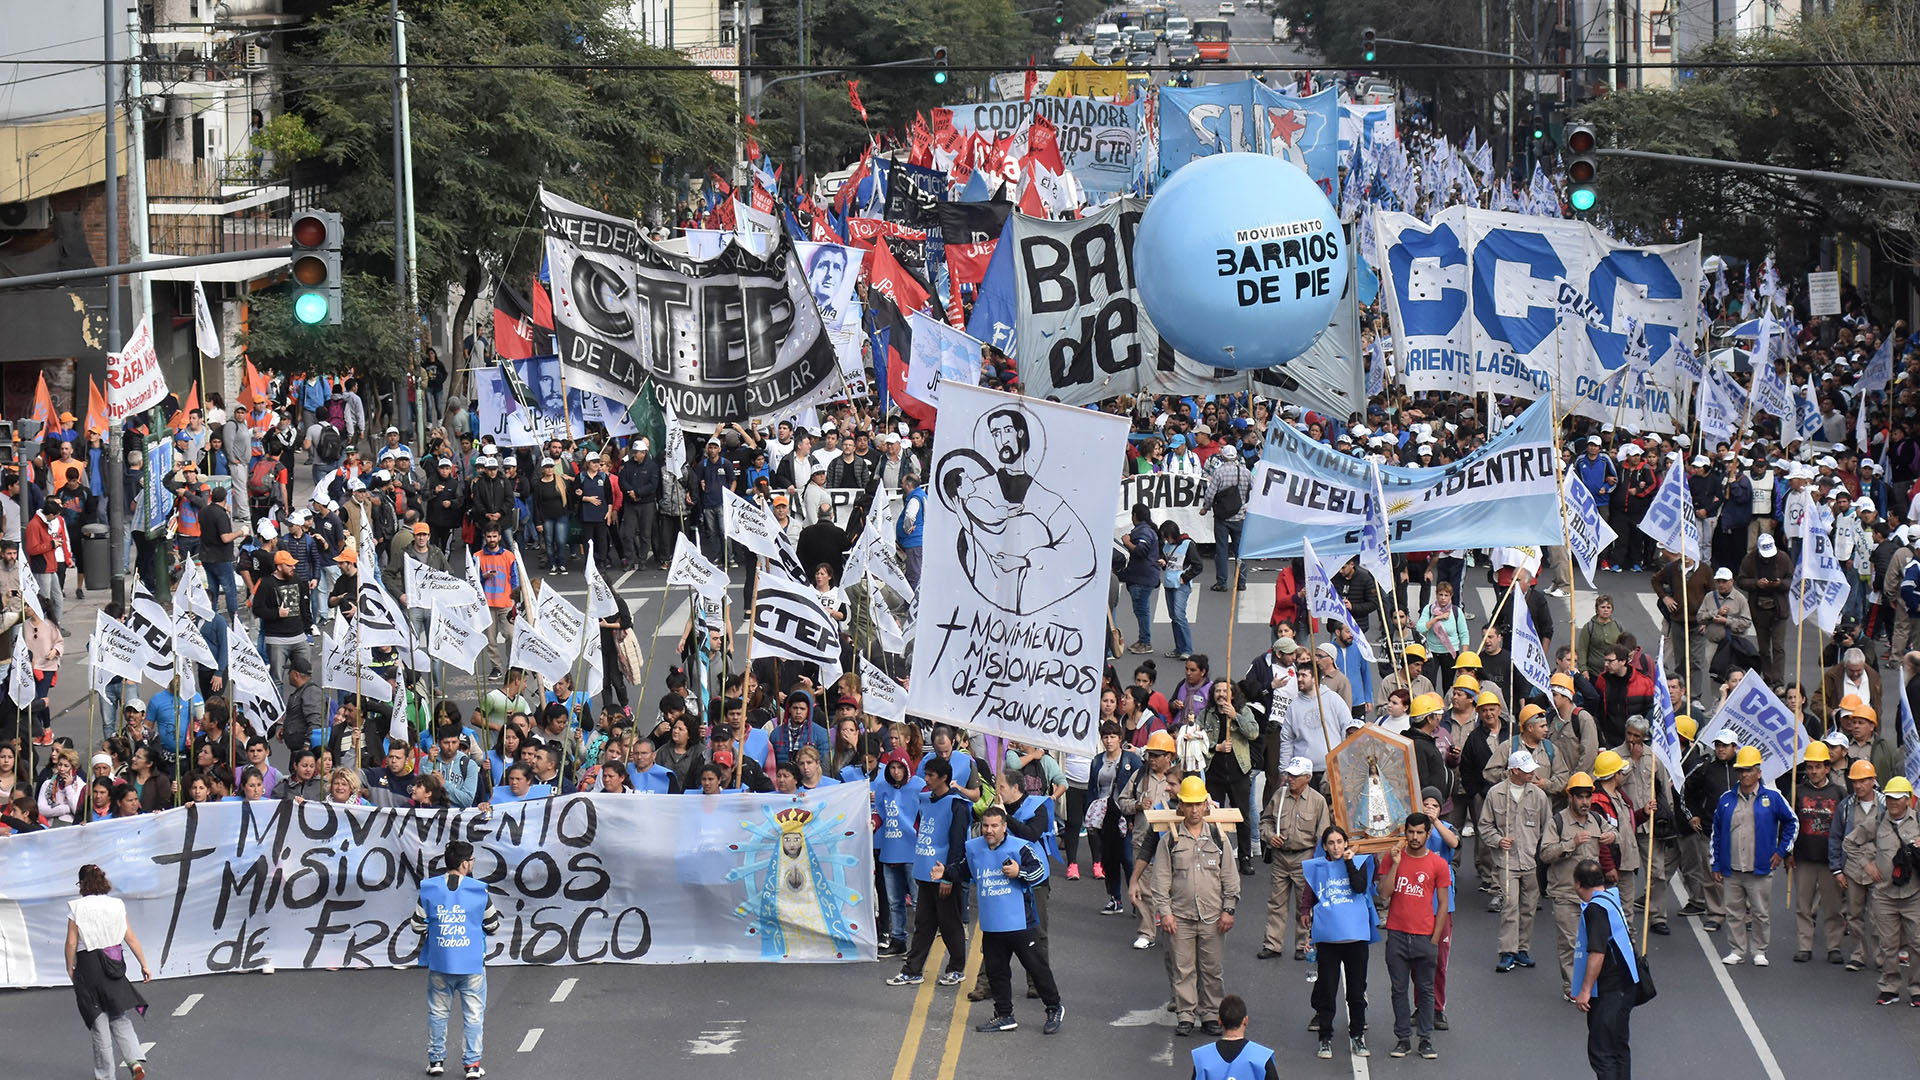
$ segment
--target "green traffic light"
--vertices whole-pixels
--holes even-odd
[[[318,325],[328,318],[328,303],[325,297],[316,293],[303,293],[296,298],[294,305],[295,318],[301,323],[307,325]]]
[[[937,84],[945,84],[948,80],[948,73],[943,70],[934,72],[933,81]]]
[[[1376,57],[1376,52],[1370,49],[1363,52],[1363,61],[1370,63],[1374,61]]]
[[[1576,211],[1584,212],[1592,209],[1597,202],[1597,193],[1591,188],[1577,188],[1569,193],[1569,202],[1572,208]]]

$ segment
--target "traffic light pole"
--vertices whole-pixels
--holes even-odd
[[[1704,167],[1715,167],[1852,186],[1872,187],[1911,193],[1920,193],[1920,182],[1905,181],[1854,174],[1801,169],[1745,162],[1634,150],[1597,148],[1591,152],[1598,156],[1630,158]]]
[[[259,259],[290,259],[294,250],[291,246],[283,246],[197,256],[178,257],[5,278],[0,278],[0,290],[34,287],[105,278],[162,270],[214,265]]]

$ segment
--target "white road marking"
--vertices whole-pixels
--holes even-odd
[[[550,999],[551,1003],[560,1003],[565,1002],[578,982],[578,978],[570,977],[561,981]]]
[[[1150,1009],[1138,1009],[1130,1011],[1110,1022],[1110,1026],[1122,1027],[1161,1026],[1170,1027],[1175,1025],[1175,1015],[1160,1007],[1155,1007]]]
[[[637,571],[635,570],[627,570],[614,582],[612,587],[617,590],[623,588]]]
[[[703,1029],[698,1037],[688,1040],[688,1054],[707,1056],[714,1055],[732,1055],[743,1034],[743,1028],[723,1027],[725,1028]],[[743,1021],[720,1021],[720,1023],[743,1023]]]
[[[143,1062],[148,1058],[152,1049],[156,1044],[153,1042],[145,1042],[140,1044],[139,1051],[139,1056]],[[130,1067],[131,1063],[123,1061],[119,1064],[124,1067]]]
[[[1785,1080],[1785,1076],[1763,1033],[1757,1024],[1742,995],[1733,981],[1728,969],[1716,954],[1711,940],[1701,924],[1702,920],[1695,919],[1690,922],[1696,939],[1709,967],[1733,1010],[1754,1050],[1762,1068],[1769,1080]],[[1672,888],[1679,903],[1684,907],[1691,899],[1682,882],[1676,879],[1672,881]]]
[[[199,1002],[203,999],[204,995],[200,993],[194,993],[186,997],[173,1011],[172,1016],[177,1018],[187,1016]]]
[[[522,1053],[532,1052],[538,1043],[544,1031],[543,1028],[535,1027],[528,1030],[517,1048],[517,1052]]]
[[[1174,1046],[1173,1041],[1169,1039],[1164,1050],[1150,1057],[1150,1061],[1171,1067],[1174,1063]]]

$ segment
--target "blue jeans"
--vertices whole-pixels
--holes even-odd
[[[448,1021],[454,995],[458,994],[461,1000],[463,1036],[463,1065],[471,1065],[481,1061],[486,997],[486,977],[484,972],[468,975],[448,974],[429,971],[427,991],[429,1022],[428,1057],[430,1061],[444,1061]]]
[[[1152,606],[1154,586],[1150,584],[1141,584],[1127,583],[1127,588],[1132,600],[1133,611],[1138,625],[1137,642],[1144,646],[1151,646]]]
[[[1168,611],[1171,618],[1175,650],[1184,656],[1192,653],[1193,649],[1190,626],[1187,615],[1187,607],[1191,590],[1191,582],[1182,581],[1178,586],[1163,588]]]
[[[1230,586],[1228,566],[1229,560],[1238,561],[1241,538],[1244,527],[1244,518],[1240,521],[1214,521],[1214,530],[1216,573],[1216,584],[1224,588]]]
[[[911,864],[899,863],[880,863],[886,890],[885,902],[888,906],[893,939],[904,942],[912,936],[911,925],[907,920],[907,900],[914,888]]]
[[[237,585],[235,578],[235,563],[229,562],[202,562],[206,573],[210,605],[217,611],[219,607],[221,593],[225,592],[227,620],[230,624],[237,619],[238,603]]]
[[[569,520],[565,517],[543,521],[545,548],[550,569],[564,567],[568,561],[567,534]]]

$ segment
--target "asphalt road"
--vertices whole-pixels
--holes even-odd
[[[590,1074],[642,1061],[683,1076],[781,1075],[802,1078],[865,1076],[1026,1080],[1040,1067],[1062,1075],[1185,1076],[1191,1042],[1173,1036],[1160,950],[1131,951],[1133,920],[1097,916],[1101,886],[1089,875],[1079,882],[1056,880],[1053,892],[1053,954],[1068,1010],[1067,1030],[1049,1040],[1038,1033],[1038,1003],[1018,1000],[1019,1032],[985,1036],[971,1031],[988,1013],[951,989],[887,987],[892,962],[773,969],[759,966],[500,968],[490,974],[487,1060],[491,1076]],[[1675,919],[1676,935],[1652,940],[1661,998],[1635,1017],[1642,1076],[1749,1075],[1781,1080],[1828,1070],[1841,1047],[1861,1075],[1905,1075],[1920,1049],[1915,1013],[1873,1007],[1873,976],[1824,964],[1791,965],[1791,924],[1782,887],[1775,895],[1773,969],[1722,968],[1714,958],[1727,947]],[[1279,1048],[1286,1076],[1462,1075],[1462,1059],[1486,1077],[1578,1076],[1584,1068],[1582,1017],[1558,999],[1549,913],[1537,923],[1534,953],[1543,966],[1502,976],[1493,973],[1495,922],[1474,886],[1470,857],[1461,859],[1466,877],[1450,972],[1450,1031],[1439,1035],[1440,1062],[1389,1059],[1391,1017],[1384,964],[1372,965],[1371,1060],[1313,1058],[1305,966],[1290,959],[1257,962],[1265,873],[1245,880],[1241,925],[1228,937],[1228,987],[1253,1005],[1255,1037]],[[146,988],[154,1008],[138,1026],[156,1076],[407,1077],[424,1065],[423,977],[416,971],[284,972],[170,980]],[[32,990],[1,995],[8,1076],[81,1075],[88,1050],[68,990]],[[1240,668],[1266,643],[1273,574],[1259,567],[1229,613],[1226,594],[1196,592],[1196,647]],[[1641,579],[1607,574],[1627,627],[1651,641],[1651,606]],[[644,633],[661,609],[663,574],[635,574],[622,584]],[[76,670],[56,693],[60,732],[84,736],[74,688],[83,682]],[[685,619],[685,599],[668,598],[664,646]],[[1494,597],[1484,583],[1472,588],[1471,610],[1484,612]],[[1153,638],[1162,649],[1171,641],[1162,611]],[[74,611],[69,626],[90,625],[92,615]],[[558,583],[578,595],[578,573]]]

